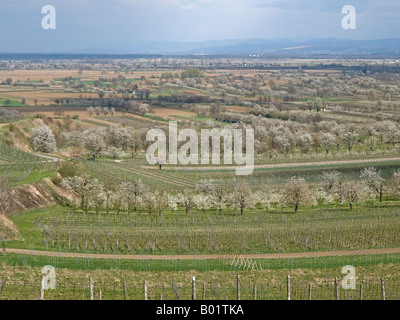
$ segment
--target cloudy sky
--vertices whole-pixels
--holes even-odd
[[[301,40],[332,37],[339,38],[364,39],[399,38],[400,22],[400,0],[394,0],[257,0],[72,0],[0,0],[0,52],[67,52],[80,49],[93,48],[98,49],[115,48],[134,42],[178,41],[182,42],[229,39],[282,39]],[[357,30],[343,30],[341,26],[342,15],[341,10],[344,5],[354,5],[357,13]],[[56,30],[43,30],[41,21],[44,16],[41,12],[44,5],[53,5],[56,10]]]

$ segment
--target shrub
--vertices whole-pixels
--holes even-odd
[[[70,163],[64,161],[58,170],[62,178],[71,177],[75,177],[73,176],[79,175],[78,171],[74,165]]]
[[[8,129],[10,132],[14,132],[16,129],[15,125],[11,123],[10,123],[8,127]]]
[[[58,174],[57,176],[54,176],[51,180],[54,185],[59,186],[63,180],[62,177],[61,178]]]

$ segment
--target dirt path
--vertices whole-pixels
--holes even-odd
[[[399,157],[394,158],[389,158],[367,159],[350,160],[328,161],[315,162],[293,163],[265,164],[263,165],[254,165],[254,169],[282,168],[301,167],[308,167],[324,165],[336,165],[355,164],[364,163],[366,164],[371,163],[393,161],[400,161]],[[228,166],[223,165],[219,166],[201,166],[203,167],[195,166],[164,166],[165,170],[233,170],[244,167],[242,166]],[[145,169],[149,169],[158,170],[158,166],[140,166]]]
[[[22,249],[6,249],[7,253],[12,253],[42,256],[62,257],[69,258],[89,258],[108,259],[131,260],[204,260],[216,260],[223,257],[219,255],[122,255],[100,254],[70,253],[61,252],[41,251]],[[338,251],[311,252],[264,254],[241,254],[240,257],[252,259],[273,259],[296,258],[310,258],[317,257],[340,256],[370,255],[375,254],[385,254],[400,253],[400,248],[389,248],[387,249],[370,249],[360,250]],[[224,255],[223,258],[234,258],[236,255]]]

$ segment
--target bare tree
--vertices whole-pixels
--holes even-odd
[[[97,89],[97,93],[99,97],[99,98],[103,99],[105,95],[105,91],[103,89],[99,89],[98,91]]]
[[[360,186],[360,183],[356,181],[344,181],[340,189],[340,197],[342,202],[346,202],[349,203],[350,209],[351,210],[353,209],[353,205],[365,199],[366,194],[365,190],[361,184]]]
[[[396,170],[398,171],[395,171],[391,180],[391,187],[394,194],[398,197],[400,197],[400,170]]]
[[[185,208],[185,213],[187,217],[188,215],[188,214],[195,204],[194,200],[195,198],[195,196],[191,190],[184,190],[186,191],[182,194],[179,194],[177,197],[178,202],[182,204]]]
[[[196,194],[193,199],[195,207],[199,210],[202,210],[205,215],[205,211],[210,209],[212,206],[212,197],[206,194]]]
[[[100,107],[95,107],[94,110],[95,114],[98,116],[101,114],[103,109]]]
[[[347,131],[349,132],[344,133],[342,138],[347,147],[347,150],[351,153],[352,150],[355,145],[357,144],[358,140],[358,135],[356,132],[352,131]]]
[[[65,126],[65,128],[69,131],[70,131],[72,123],[72,117],[70,115],[66,115],[64,119],[63,118],[63,122]]]
[[[334,170],[332,171],[324,171],[321,176],[322,179],[325,185],[325,188],[328,193],[337,192],[339,191],[341,182],[341,172]]]
[[[103,137],[99,134],[95,132],[91,132],[86,137],[84,146],[86,150],[86,154],[92,158],[94,160],[96,160],[96,157],[101,154],[105,146]]]
[[[226,208],[226,187],[222,184],[217,182],[210,179],[208,180],[203,180],[198,183],[196,187],[201,193],[211,195],[213,200],[213,203],[217,209],[219,214],[221,214],[222,210]]]
[[[125,200],[125,203],[127,207],[128,211],[128,213],[130,213],[132,208],[136,213],[142,199],[147,192],[148,191],[146,187],[141,181],[142,180],[132,180],[134,181],[125,182],[120,185],[120,190]]]
[[[362,179],[366,186],[367,187],[371,190],[379,194],[379,201],[382,202],[383,195],[385,187],[385,180],[381,175],[380,171],[377,171],[375,167],[372,167],[368,168],[364,168],[361,172],[360,178]]]
[[[396,144],[400,141],[400,130],[396,129],[398,128],[394,128],[388,132],[387,135],[387,142],[391,144],[392,144],[393,148],[394,148]]]
[[[157,205],[157,199],[154,193],[150,192],[146,192],[143,197],[143,202],[142,202],[144,207],[150,215],[153,213]]]
[[[283,200],[286,205],[294,206],[295,213],[297,213],[300,205],[309,205],[312,200],[312,194],[310,190],[308,185],[304,179],[300,177],[292,177],[287,183],[283,191]]]
[[[303,134],[298,137],[298,144],[300,148],[300,150],[304,153],[308,153],[313,143],[313,139],[311,135],[308,133],[304,134]]]
[[[169,200],[168,195],[164,192],[160,191],[156,191],[155,194],[156,199],[157,197],[156,205],[156,209],[160,217],[164,209],[168,206],[168,202]]]
[[[241,209],[240,210],[241,215],[243,215],[244,210],[248,208],[252,208],[255,206],[256,202],[255,197],[253,196],[251,188],[247,185],[242,183],[236,185],[233,193],[230,200],[231,205],[235,208]]]
[[[336,142],[336,137],[332,134],[328,132],[327,133],[323,133],[321,139],[322,140],[321,145],[325,150],[326,154],[328,154],[330,149],[334,146],[335,146]]]
[[[89,202],[92,196],[98,194],[102,192],[103,188],[102,184],[96,179],[92,179],[89,175],[85,174],[84,175],[64,178],[61,184],[66,189],[74,192],[80,199],[80,207],[87,212],[89,206]]]
[[[112,158],[115,163],[115,160],[119,158],[124,157],[125,154],[122,149],[121,149],[117,147],[111,146],[107,148],[106,153],[106,154]]]
[[[7,207],[8,201],[6,190],[9,181],[8,178],[5,176],[0,176],[0,214],[5,214],[5,212]]]
[[[93,107],[88,107],[87,110],[87,114],[88,112],[89,116],[93,116],[92,115],[95,111]]]

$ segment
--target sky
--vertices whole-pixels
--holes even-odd
[[[90,0],[0,0],[0,52],[70,52],[75,50],[120,48],[130,43],[168,41],[186,42],[231,39],[262,39],[275,40],[279,39],[304,40],[315,38],[342,38],[360,40],[391,38],[399,38],[400,22],[400,0],[394,0],[276,0]],[[356,10],[356,30],[344,30],[341,23],[343,16],[341,8],[346,5],[353,5]],[[42,7],[46,5],[52,5],[56,10],[56,29],[42,29]]]

